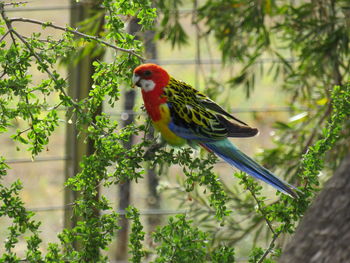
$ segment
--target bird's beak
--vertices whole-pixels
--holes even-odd
[[[132,77],[132,80],[133,84],[132,88],[135,88],[135,86],[138,86],[138,82],[140,81],[140,76],[134,73]]]

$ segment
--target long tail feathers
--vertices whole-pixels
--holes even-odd
[[[238,149],[227,139],[218,141],[202,143],[201,142],[201,146],[213,152],[230,164],[254,177],[263,181],[269,184],[274,187],[278,190],[292,197],[296,198],[298,197],[294,190],[295,187],[279,179],[275,176],[268,170],[257,163]]]

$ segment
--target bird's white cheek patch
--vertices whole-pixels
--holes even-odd
[[[152,91],[154,89],[155,85],[154,81],[150,80],[142,79],[141,81],[140,79],[140,84],[142,89],[147,92],[150,91]]]

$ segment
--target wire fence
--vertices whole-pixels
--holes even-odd
[[[182,210],[177,210],[157,209],[141,209],[140,211],[139,209],[139,214],[143,216],[158,215],[167,215],[180,214],[184,214],[188,213],[188,210],[180,209]],[[28,211],[37,212],[43,212],[54,211],[71,209],[73,205],[74,204],[72,204],[68,205],[47,206],[28,208],[27,209]],[[123,217],[126,213],[126,211],[118,209],[114,211]],[[111,203],[112,206],[118,204]]]

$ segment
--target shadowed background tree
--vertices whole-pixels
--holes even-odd
[[[342,162],[332,178],[329,179],[321,193],[317,197],[303,218],[294,235],[292,240],[285,249],[279,262],[283,263],[304,262],[346,262],[350,257],[350,252],[347,245],[350,241],[350,224],[348,223],[350,202],[350,181],[350,158],[348,155]]]

